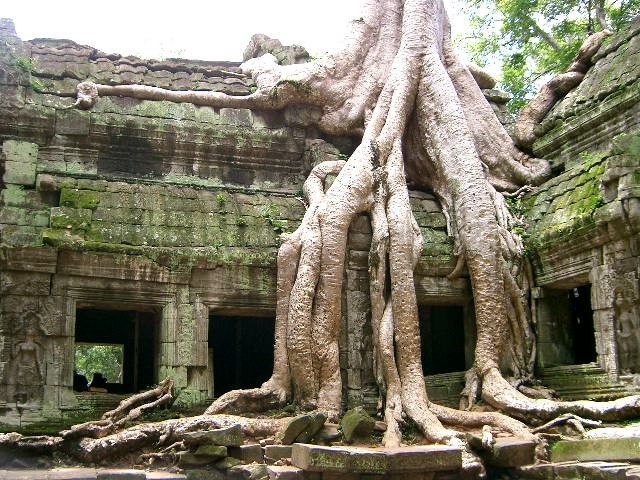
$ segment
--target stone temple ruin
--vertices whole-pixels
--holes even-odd
[[[271,375],[275,309],[275,259],[280,233],[293,230],[306,209],[300,198],[302,182],[315,161],[343,157],[355,147],[355,139],[319,137],[307,117],[293,107],[278,113],[103,97],[91,111],[72,110],[77,82],[87,79],[110,85],[137,83],[178,90],[198,89],[245,95],[252,91],[252,80],[244,76],[236,63],[181,60],[149,61],[105,53],[67,40],[37,39],[26,43],[17,37],[11,21],[0,23],[0,125],[2,193],[0,199],[0,422],[18,426],[73,411],[92,399],[73,391],[74,350],[76,343],[123,344],[124,372],[114,390],[132,394],[171,376],[180,405],[197,405],[234,388],[257,386]],[[543,384],[556,390],[562,398],[612,399],[640,390],[640,26],[640,22],[605,43],[582,84],[558,103],[541,125],[534,154],[551,160],[555,176],[515,204],[526,221],[526,241],[534,268],[535,286],[531,291],[537,331],[537,373]],[[423,359],[432,400],[457,406],[464,383],[464,372],[472,363],[474,338],[473,299],[467,278],[446,279],[456,263],[440,205],[431,193],[414,191],[410,200],[426,244],[414,277],[420,306]],[[343,315],[341,355],[345,408],[360,405],[375,412],[378,393],[373,375],[367,263],[371,229],[364,215],[351,224]],[[509,121],[502,92],[484,91],[505,123]],[[280,50],[283,62],[303,55]]]

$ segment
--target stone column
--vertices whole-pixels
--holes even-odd
[[[615,290],[616,272],[610,263],[593,268],[590,273],[589,278],[592,286],[591,291],[591,304],[593,311],[593,316],[595,333],[596,349],[598,356],[598,363],[607,373],[614,377],[618,375],[617,354],[617,349],[615,333],[614,288]]]

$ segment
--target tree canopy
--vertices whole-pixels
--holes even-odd
[[[523,107],[549,75],[565,71],[587,36],[605,29],[616,31],[627,25],[640,10],[640,0],[568,0],[465,0],[464,9],[470,20],[471,29],[463,42],[475,62],[482,66],[494,65],[499,67],[501,75],[499,87],[514,96],[508,107],[515,112]]]

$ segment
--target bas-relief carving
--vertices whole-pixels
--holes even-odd
[[[623,373],[640,373],[640,310],[638,307],[638,299],[632,288],[623,288],[616,291],[615,295],[614,304],[616,323],[616,338],[618,350],[618,358],[620,371]]]
[[[28,311],[20,318],[13,338],[22,339],[15,342],[12,347],[10,356],[5,373],[6,394],[5,402],[10,405],[15,403],[17,407],[35,405],[40,403],[43,397],[43,390],[45,374],[44,347],[40,342],[43,335],[40,325],[41,316],[34,311]]]

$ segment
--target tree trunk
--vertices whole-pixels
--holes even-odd
[[[567,402],[528,399],[505,381],[499,368],[508,342],[513,372],[522,377],[531,375],[534,348],[527,303],[527,269],[520,238],[512,230],[514,223],[501,192],[517,190],[521,185],[540,183],[549,175],[549,165],[518,150],[496,118],[467,68],[456,58],[451,45],[447,15],[440,0],[368,0],[362,18],[354,23],[352,38],[343,52],[302,65],[279,66],[268,54],[242,66],[255,77],[257,92],[245,97],[231,97],[215,92],[171,92],[153,87],[80,85],[79,107],[91,106],[97,95],[125,95],[140,98],[192,102],[201,105],[280,109],[291,103],[323,108],[317,126],[328,134],[361,134],[362,142],[346,163],[332,162],[315,167],[304,185],[309,207],[298,230],[284,238],[278,254],[276,338],[273,377],[259,388],[226,393],[208,408],[207,414],[272,408],[292,400],[304,409],[319,409],[335,420],[340,414],[341,386],[338,350],[342,287],[348,227],[356,215],[366,211],[372,220],[373,236],[369,262],[376,377],[385,396],[386,446],[401,443],[399,426],[406,415],[413,419],[430,442],[458,442],[458,434],[449,427],[489,425],[521,436],[532,436],[525,424],[508,416],[535,422],[569,411],[590,417],[616,418],[638,414],[638,398],[634,397],[613,403]],[[475,299],[477,334],[474,366],[467,376],[469,383],[480,387],[484,401],[506,414],[457,411],[435,405],[428,400],[421,365],[417,305],[412,272],[419,258],[422,239],[410,209],[406,177],[419,187],[431,189],[440,198],[461,264],[466,263]],[[328,174],[339,175],[325,193],[324,181]]]

